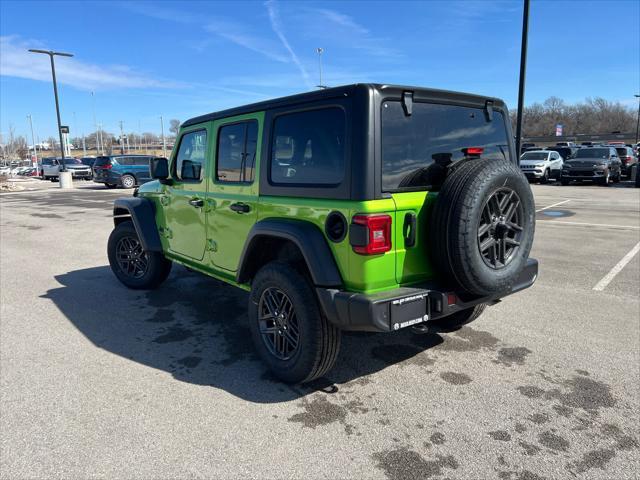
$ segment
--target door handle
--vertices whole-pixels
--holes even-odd
[[[405,239],[405,247],[411,247],[415,246],[416,238],[416,215],[413,213],[407,213],[404,218],[403,231],[403,235]]]
[[[200,208],[204,206],[204,200],[196,198],[195,199],[191,199],[188,203],[192,206],[198,208]]]
[[[243,213],[248,213],[251,209],[252,208],[248,205],[243,203],[234,203],[229,206],[230,209],[235,212],[240,214]]]

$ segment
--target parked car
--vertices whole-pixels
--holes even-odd
[[[62,167],[62,157],[49,157],[43,159],[41,164],[42,178],[46,180],[57,181]],[[92,176],[90,167],[86,166],[78,159],[71,157],[64,157],[65,168],[71,173],[74,179],[81,179],[90,180]]]
[[[572,146],[563,147],[557,146],[553,146],[551,147],[547,147],[545,150],[558,152],[564,161],[573,157],[578,150],[578,147]]]
[[[108,257],[114,275],[130,289],[157,288],[168,276],[174,261],[251,292],[247,303],[249,334],[261,358],[276,376],[289,383],[306,382],[327,374],[337,358],[342,330],[393,332],[411,326],[425,333],[429,322],[438,319],[456,328],[473,320],[498,299],[531,286],[537,277],[537,260],[528,258],[534,234],[535,208],[531,188],[518,166],[506,104],[497,98],[404,86],[359,84],[321,90],[240,107],[187,120],[181,126],[171,158],[152,158],[153,181],[140,186],[136,194],[114,201],[114,228],[108,240]]]
[[[85,157],[81,157],[81,159],[80,159],[83,164],[88,166],[92,168],[96,160],[96,157],[92,156],[89,156]]]
[[[639,161],[636,157],[632,148],[627,146],[622,147],[616,145],[615,148],[621,161],[622,175],[628,178],[630,177],[630,167],[635,163]]]
[[[574,147],[577,145],[573,142],[557,142],[556,145],[558,147]]]
[[[113,155],[111,156],[99,156],[94,163],[93,168],[93,181],[99,183],[103,183],[108,188],[115,188],[119,186],[126,188],[133,188],[138,185],[141,185],[151,180],[149,166],[150,160],[155,157],[147,155]]]
[[[559,180],[562,172],[563,160],[560,154],[556,151],[542,150],[535,151],[528,151],[522,154],[520,158],[520,168],[529,180],[538,180],[543,184],[548,183],[551,178]]]
[[[574,158],[564,162],[561,178],[561,185],[568,185],[572,180],[589,181],[599,183],[605,186],[609,186],[611,182],[619,182],[621,178],[621,162],[614,147],[585,147],[579,149]]]

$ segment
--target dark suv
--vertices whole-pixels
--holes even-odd
[[[119,186],[126,188],[131,188],[142,184],[151,180],[150,174],[149,163],[153,157],[148,155],[113,155],[109,156],[101,156],[97,157],[93,165],[93,180],[98,183],[102,183],[109,188],[115,188]]]
[[[564,162],[561,177],[561,185],[568,185],[571,180],[585,181],[590,181],[601,184],[605,186],[609,186],[611,182],[619,182],[621,178],[621,163],[615,147],[601,146],[603,147],[585,147],[581,148],[575,153],[574,157]]]
[[[173,261],[250,292],[247,308],[251,337],[259,354],[275,375],[287,382],[305,382],[326,374],[338,356],[342,331],[392,332],[409,326],[425,332],[430,321],[442,321],[445,328],[456,328],[477,318],[487,306],[532,285],[537,276],[537,261],[529,257],[535,226],[535,207],[530,186],[518,167],[507,107],[497,98],[405,86],[359,84],[322,90],[254,104],[192,118],[182,123],[171,158],[154,158],[151,163],[154,180],[140,187],[134,196],[114,201],[114,228],[107,247],[111,268],[120,282],[133,289],[155,289],[168,277]]]
[[[638,161],[635,155],[632,147],[624,146],[614,146],[618,154],[621,164],[622,175],[626,177],[630,177],[631,170],[631,166]]]

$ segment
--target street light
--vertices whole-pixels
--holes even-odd
[[[59,137],[61,153],[61,158],[62,166],[61,171],[66,173],[65,154],[61,126],[58,96],[54,60],[54,56],[73,57],[73,54],[68,53],[34,49],[29,49],[29,52],[45,54],[49,55],[51,64],[53,84],[55,101],[57,118],[57,121]]]
[[[32,116],[30,115],[26,115],[29,120],[30,127],[31,131],[32,140],[36,164],[38,163],[37,147],[36,146],[34,133],[32,121]]]
[[[519,163],[522,130],[525,86],[526,63],[527,53],[528,29],[529,5],[529,0],[524,0],[522,33],[521,50],[519,86],[516,130],[516,153]]]
[[[324,51],[323,47],[319,47],[315,49],[318,55],[319,63],[319,85],[316,86],[321,89],[325,89],[329,87],[323,85],[322,80],[322,55]]]
[[[639,99],[638,100],[638,108],[637,123],[636,130],[635,143],[637,144],[639,140],[640,120],[640,94],[635,94],[634,96]]]

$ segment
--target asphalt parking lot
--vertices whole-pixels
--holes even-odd
[[[149,293],[126,290],[111,273],[105,254],[113,199],[130,192],[110,191],[88,183],[71,192],[40,183],[34,190],[0,195],[0,259],[1,321],[0,354],[1,400],[1,478],[159,478],[182,477],[260,478],[423,478],[529,480],[566,478],[633,479],[640,470],[640,253],[631,256],[640,241],[640,190],[626,187],[533,185],[538,211],[533,256],[540,260],[540,276],[534,287],[491,308],[471,325],[454,332],[417,335],[408,330],[387,334],[346,334],[336,368],[325,378],[308,387],[288,387],[273,380],[254,355],[245,323],[246,293],[177,266],[161,289]]]

